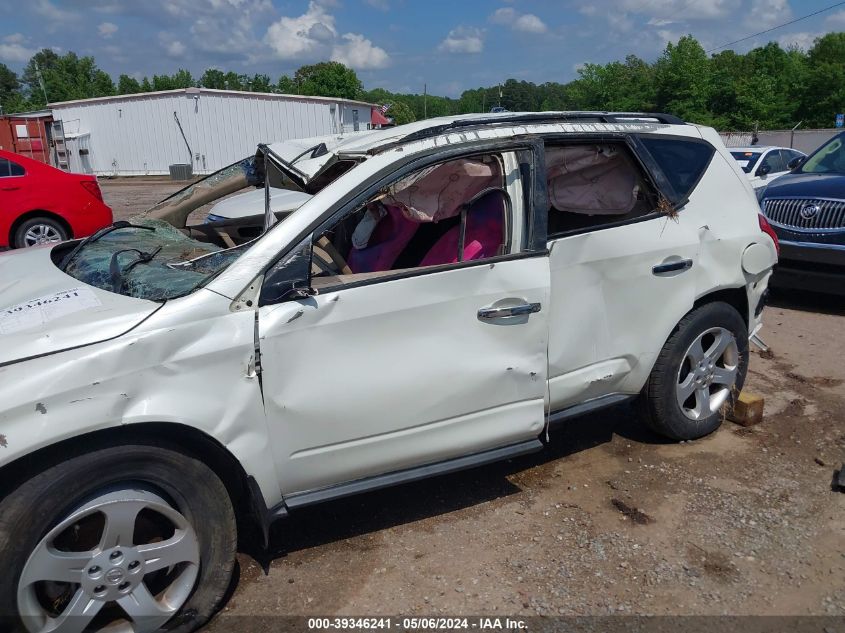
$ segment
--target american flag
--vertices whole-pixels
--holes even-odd
[[[380,109],[382,114],[384,114],[388,111],[391,106],[391,104],[385,104],[380,107]]]

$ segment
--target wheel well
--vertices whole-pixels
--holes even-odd
[[[706,303],[713,303],[717,301],[721,301],[734,307],[745,322],[745,326],[748,327],[748,296],[744,286],[741,288],[728,288],[710,293],[698,298],[693,305],[693,309],[702,306]]]
[[[202,461],[216,473],[226,487],[239,518],[251,516],[251,492],[246,474],[239,462],[223,445],[213,438],[191,427],[173,423],[139,423],[89,433],[59,442],[26,455],[0,469],[0,500],[30,478],[45,470],[62,462],[99,449],[124,444],[142,444],[173,450]]]
[[[62,217],[54,212],[36,209],[25,213],[20,216],[12,223],[8,237],[8,242],[11,246],[14,242],[14,235],[20,225],[24,222],[32,218],[39,217],[45,217],[56,221],[63,226],[67,232],[69,239],[74,237],[72,229],[69,223]]]

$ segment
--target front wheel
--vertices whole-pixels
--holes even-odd
[[[152,446],[132,445],[104,449],[62,462],[21,485],[0,503],[0,567],[5,571],[0,580],[0,625],[1,629],[34,633],[73,633],[83,631],[190,631],[208,621],[228,588],[234,563],[236,536],[234,512],[227,491],[218,477],[204,463],[170,450]]]
[[[640,398],[640,410],[647,425],[658,433],[675,440],[687,440],[699,438],[716,430],[741,390],[746,376],[749,355],[746,323],[735,308],[723,302],[713,302],[698,307],[684,317],[661,351]]]

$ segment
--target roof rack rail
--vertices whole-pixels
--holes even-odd
[[[525,123],[553,123],[569,121],[576,121],[606,123],[614,123],[647,119],[663,124],[684,125],[684,121],[676,116],[662,113],[626,112],[539,112],[515,114],[510,116],[500,116],[471,119],[458,119],[452,122],[419,130],[399,139],[398,144],[437,136],[451,130],[469,127],[475,127],[492,124],[503,125]]]

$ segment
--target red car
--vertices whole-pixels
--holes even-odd
[[[42,163],[11,152],[0,150],[0,247],[19,248],[87,236],[113,222],[112,211],[103,201],[103,197],[95,176],[67,173]]]

